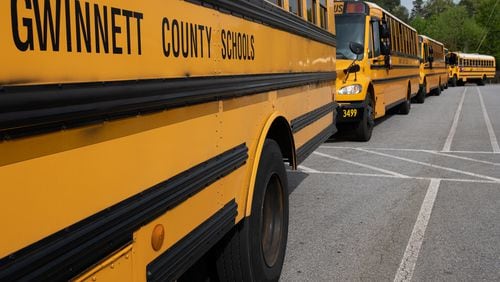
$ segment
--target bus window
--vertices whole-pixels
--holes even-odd
[[[294,14],[301,17],[302,15],[302,0],[289,0],[289,11]]]
[[[326,0],[320,0],[319,3],[319,10],[320,22],[320,26],[325,29],[327,29],[327,7]]]
[[[372,20],[371,23],[371,28],[372,38],[373,44],[372,42],[373,53],[373,57],[377,57],[380,56],[380,45],[379,26],[379,21],[377,20]]]
[[[283,1],[281,0],[265,0],[272,3],[280,7],[283,7]]]
[[[308,21],[313,23],[316,24],[316,0],[306,0],[307,18]]]

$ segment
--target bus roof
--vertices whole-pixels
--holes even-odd
[[[416,32],[417,32],[416,29],[415,29],[398,18],[390,13],[386,10],[376,4],[371,2],[365,1],[365,2],[370,8],[374,8],[379,9],[384,13],[388,15],[404,25],[410,29]],[[346,2],[348,2],[347,0]]]
[[[459,51],[455,51],[457,52],[451,52],[454,53],[460,58],[467,59],[474,59],[491,60],[495,60],[495,58],[494,57],[490,55],[486,55],[474,53],[463,53]]]
[[[421,37],[430,41],[434,41],[433,42],[438,44],[444,46],[444,44],[440,42],[425,35],[419,35],[419,37]]]

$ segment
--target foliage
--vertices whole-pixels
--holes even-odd
[[[461,0],[457,5],[451,0],[428,0],[426,1],[419,0],[413,1],[414,7],[412,10],[410,24],[421,33],[444,43],[447,48],[451,51],[459,51],[475,53],[489,54],[495,56],[497,60],[497,67],[500,67],[500,0]]]
[[[497,68],[500,68],[500,0],[414,0],[411,15],[406,8],[402,6],[400,0],[374,0],[373,2],[377,4],[404,21],[409,23],[420,33],[442,42],[451,51],[458,51],[474,53],[489,54],[495,56],[497,60]]]

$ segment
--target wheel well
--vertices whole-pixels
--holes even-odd
[[[368,86],[368,92],[369,92],[373,102],[376,103],[375,97],[375,93],[373,85],[370,83]]]
[[[288,162],[293,168],[296,168],[295,148],[293,136],[289,124],[286,119],[282,117],[278,117],[278,118],[274,120],[267,134],[266,138],[272,139],[276,141],[279,146],[284,159],[284,161]]]

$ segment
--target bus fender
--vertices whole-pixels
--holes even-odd
[[[270,115],[259,137],[256,149],[255,159],[252,165],[252,168],[247,196],[245,212],[245,217],[250,217],[256,178],[259,164],[261,156],[265,141],[268,136],[270,132],[271,128],[276,121],[281,118],[285,120],[287,125],[288,137],[291,147],[291,163],[293,168],[296,169],[296,155],[294,142],[293,135],[291,130],[289,121],[282,115],[278,112],[275,112]],[[281,154],[285,155],[286,151]]]

